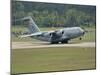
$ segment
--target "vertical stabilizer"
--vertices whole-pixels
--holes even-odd
[[[34,21],[30,16],[29,18],[29,29],[30,33],[33,33],[40,32],[40,31],[37,25],[36,25]]]
[[[29,17],[25,17],[20,20],[28,20],[28,25],[29,33],[33,33],[40,32],[40,31],[38,27],[34,21],[31,16],[27,16]]]

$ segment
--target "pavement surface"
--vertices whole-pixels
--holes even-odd
[[[42,48],[55,47],[95,47],[95,42],[86,42],[76,43],[72,44],[74,43],[64,44],[51,44],[47,42],[12,42],[12,49],[20,49],[33,48]]]

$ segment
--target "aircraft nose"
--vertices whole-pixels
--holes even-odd
[[[85,32],[82,28],[81,30],[81,31],[84,36]]]

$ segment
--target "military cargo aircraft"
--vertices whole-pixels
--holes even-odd
[[[27,19],[28,23],[28,26],[29,34],[19,36],[22,37],[29,37],[44,41],[47,41],[51,43],[52,44],[64,43],[68,43],[69,40],[83,36],[85,33],[85,31],[80,27],[68,27],[63,29],[52,31],[42,31],[44,32],[40,31],[40,30],[34,21],[31,16],[27,16],[29,17],[25,17],[19,20],[23,20],[26,21]],[[81,38],[80,39],[81,41]]]

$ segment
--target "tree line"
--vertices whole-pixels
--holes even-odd
[[[90,27],[91,26],[95,26],[96,22],[96,8],[95,6],[81,5],[65,4],[49,3],[37,2],[33,2],[17,1],[12,1],[12,19],[13,23],[11,24],[16,25],[23,25],[23,22],[21,21],[17,22],[14,20],[25,17],[26,16],[31,16],[34,20],[36,23],[37,24],[41,27],[60,27],[64,26],[62,27],[78,26],[86,26]]]

